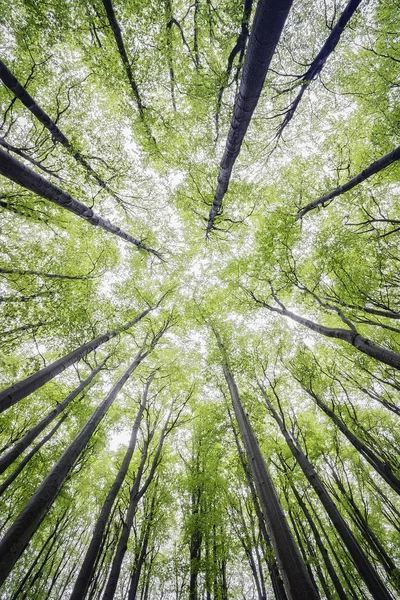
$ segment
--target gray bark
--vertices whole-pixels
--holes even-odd
[[[349,181],[317,199],[299,210],[298,218],[302,218],[309,212],[319,206],[324,206],[336,197],[350,190],[370,177],[375,174],[386,168],[393,163],[400,159],[400,145],[397,148],[372,163],[362,171],[352,178]],[[398,317],[384,314],[383,316],[389,316],[392,318],[400,318]]]
[[[120,333],[127,330],[148,314],[155,307],[149,307],[135,318],[122,326],[106,333],[83,345],[19,382],[5,389],[0,392],[0,412],[2,412],[19,401],[35,391],[67,368],[81,359],[100,346]]]
[[[297,548],[274,486],[247,415],[243,408],[236,383],[230,370],[225,350],[217,333],[215,332],[223,360],[223,368],[225,377],[230,393],[235,413],[259,498],[261,506],[281,575],[285,585],[287,595],[289,600],[317,600],[319,596],[309,577],[304,563]]]
[[[108,357],[93,370],[87,378],[80,383],[70,394],[42,419],[23,436],[21,440],[0,459],[0,474],[2,474],[15,459],[19,457],[22,453],[32,442],[62,411],[66,409],[69,404],[85,389],[104,365]]]
[[[71,595],[70,600],[81,600],[86,597],[94,572],[94,568],[106,527],[109,520],[113,505],[127,473],[136,445],[138,432],[143,413],[146,407],[148,395],[148,391],[154,376],[154,372],[147,382],[140,406],[132,428],[129,444],[120,468],[110,489],[105,500],[95,526],[92,537]]]
[[[393,600],[391,595],[361,548],[357,540],[336,506],[322,482],[318,476],[313,466],[302,450],[298,442],[293,435],[288,432],[282,420],[268,398],[264,389],[260,386],[262,392],[271,414],[276,421],[292,453],[310,484],[314,489],[354,562],[358,572],[368,588],[374,600]]]
[[[153,254],[161,259],[160,253],[150,248],[118,227],[94,213],[92,209],[76,199],[13,157],[0,147],[0,174],[29,190],[42,197],[71,212],[95,226],[97,226],[110,233],[115,235],[139,248]]]
[[[222,213],[222,202],[228,187],[233,167],[239,152],[254,111],[257,105],[270,63],[292,4],[292,0],[260,0],[258,3],[244,61],[243,73],[238,95],[235,103],[233,115],[224,153],[220,165],[217,187],[207,223],[207,235],[213,230],[215,218]]]
[[[119,379],[70,445],[33,495],[4,536],[0,543],[0,585],[5,581],[18,559],[24,551],[54,502],[63,484],[79,456],[87,444],[99,424],[102,420],[125,383],[136,368],[152,350],[143,351],[142,347],[129,367]]]

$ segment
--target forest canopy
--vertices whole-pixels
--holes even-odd
[[[364,600],[400,599],[400,438],[398,430],[400,381],[400,199],[400,9],[396,0],[106,0],[0,0],[0,509],[0,593],[3,600]]]

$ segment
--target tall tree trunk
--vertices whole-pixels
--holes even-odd
[[[324,206],[334,198],[350,190],[373,175],[383,170],[393,163],[400,159],[400,145],[393,150],[371,164],[344,184],[338,187],[314,201],[299,210],[298,218],[302,218],[309,212],[319,206]],[[399,318],[397,315],[390,318]],[[378,310],[373,314],[379,314]],[[384,314],[383,316],[388,316]]]
[[[271,414],[276,421],[292,453],[310,484],[313,487],[337,531],[344,543],[361,577],[364,581],[370,592],[374,600],[393,600],[391,595],[380,578],[378,574],[365,555],[358,542],[334,503],[322,482],[319,478],[313,466],[304,453],[295,437],[287,431],[283,421],[280,417],[270,401],[264,389],[260,386],[263,391],[263,395]]]
[[[33,275],[48,278],[55,279],[78,280],[85,280],[91,278],[88,276],[77,276],[58,274],[46,273],[41,271],[29,270],[16,269],[8,268],[0,268],[0,274],[5,274],[28,275]]]
[[[129,505],[120,536],[103,596],[102,600],[113,600],[123,561],[126,551],[134,516],[139,502],[147,490],[154,477],[158,465],[160,461],[160,457],[164,441],[167,434],[168,426],[171,412],[169,414],[160,435],[160,439],[152,461],[150,471],[143,485],[139,490],[141,479],[147,454],[147,447],[150,442],[150,438],[146,441],[141,463],[134,483],[131,491]]]
[[[42,419],[23,436],[21,440],[0,459],[0,474],[2,474],[15,459],[19,457],[22,453],[32,442],[57,416],[63,412],[74,399],[86,388],[101,369],[102,369],[109,357],[107,357],[94,369],[93,369],[89,376],[78,385],[70,394]]]
[[[68,139],[60,130],[56,124],[38,105],[32,97],[9,70],[4,63],[0,60],[0,78],[3,82],[30,111],[39,121],[51,133],[53,142],[58,142],[66,148],[77,162],[83,166],[86,170],[97,182],[101,187],[105,189],[119,202],[122,202],[99,176],[82,155],[77,151],[75,151],[71,143]],[[2,139],[2,145],[21,155],[23,154],[17,149],[12,147]],[[39,164],[36,165],[48,172],[49,170]],[[31,161],[33,160],[27,156],[26,158]]]
[[[127,600],[135,600],[136,598],[138,587],[143,566],[147,556],[149,541],[154,518],[156,498],[156,485],[151,501],[149,512],[146,516],[146,520],[143,526],[143,534],[140,540],[140,548],[138,556],[136,556],[136,561],[132,571],[130,585]],[[158,484],[156,480],[155,484]]]
[[[35,445],[32,449],[23,459],[16,468],[4,482],[0,486],[0,497],[7,489],[22,471],[31,459],[55,434],[68,415],[68,413],[65,413],[52,429],[39,443]]]
[[[400,494],[400,479],[397,478],[393,472],[390,464],[384,461],[349,430],[345,424],[321,399],[312,389],[304,384],[296,377],[296,379],[307,393],[314,401],[317,406],[327,415],[328,415],[343,434],[365,459],[376,471],[390,486],[394,491]]]
[[[316,57],[312,62],[306,73],[301,77],[300,81],[295,82],[298,90],[298,84],[302,83],[299,92],[287,111],[283,121],[278,131],[277,137],[281,136],[284,129],[292,119],[305,91],[309,85],[319,74],[322,70],[325,63],[328,58],[334,51],[346,26],[361,2],[361,0],[350,0]]]
[[[215,332],[223,361],[223,368],[225,377],[230,393],[234,410],[241,434],[264,516],[282,577],[289,600],[317,600],[319,596],[309,577],[305,566],[294,540],[260,449],[249,420],[243,408],[236,383],[230,369],[225,350],[218,334]]]
[[[224,153],[221,161],[217,187],[207,223],[207,235],[213,230],[215,218],[222,212],[222,201],[227,190],[233,167],[239,152],[254,111],[258,102],[270,63],[292,4],[292,0],[260,0],[258,3],[250,35],[248,47],[244,61],[243,73],[239,91],[234,107],[233,115]]]
[[[70,600],[81,600],[85,598],[94,574],[94,568],[104,534],[106,526],[110,518],[111,511],[118,494],[126,475],[136,446],[138,431],[147,402],[149,389],[155,373],[153,373],[146,384],[142,400],[132,428],[131,435],[127,450],[119,470],[103,504],[101,511],[93,531],[92,537],[71,595]]]
[[[132,373],[148,354],[150,350],[143,352],[143,346],[139,351],[131,365],[119,379],[70,445],[33,495],[0,542],[0,585],[4,582],[14,565],[25,549],[55,500],[65,480],[72,469],[78,457],[89,441],[91,437],[125,383]]]
[[[342,600],[348,600],[348,597],[337,575],[328,553],[324,545],[318,530],[310,513],[307,508],[306,504],[292,481],[290,484],[297,501],[305,516],[308,522],[319,550],[322,556],[328,573],[334,586],[339,599]]]
[[[275,293],[273,293],[274,298],[279,305],[279,308],[272,306],[256,297],[252,291],[250,294],[255,301],[272,312],[275,312],[288,318],[328,338],[339,339],[350,344],[359,351],[373,358],[400,371],[400,354],[382,347],[361,335],[354,329],[347,329],[326,327],[308,319],[300,316],[287,309],[278,299]]]
[[[0,174],[21,186],[71,212],[95,226],[97,226],[110,233],[115,235],[139,248],[153,254],[161,259],[160,253],[144,244],[107,220],[95,214],[91,208],[76,199],[22,163],[0,148]]]
[[[251,470],[239,441],[238,436],[229,408],[228,411],[237,449],[251,494],[258,521],[260,532],[264,542],[265,548],[263,546],[264,559],[267,565],[275,597],[276,600],[287,600],[284,584],[279,572],[275,557],[271,557],[273,550],[266,526],[264,518],[252,477]]]
[[[124,325],[106,333],[90,341],[26,378],[0,392],[0,412],[2,412],[19,401],[35,391],[70,366],[86,356],[91,352],[120,333],[127,330],[133,326],[149,313],[155,307],[150,307]]]

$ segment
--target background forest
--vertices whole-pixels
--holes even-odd
[[[0,530],[1,600],[89,599],[94,600],[312,600],[400,599],[400,454],[399,417],[400,367],[399,140],[400,5],[394,0],[195,0],[191,3],[178,0],[0,0],[0,175],[0,333]]]

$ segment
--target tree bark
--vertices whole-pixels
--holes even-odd
[[[77,162],[83,166],[86,170],[97,182],[102,188],[107,190],[120,204],[121,200],[118,197],[99,176],[82,155],[78,152],[74,150],[72,144],[68,139],[61,131],[53,120],[40,107],[1,60],[0,61],[0,78],[3,82],[10,90],[30,111],[39,121],[51,133],[53,142],[58,142],[66,148]],[[23,154],[3,140],[2,145],[13,151],[18,153],[22,156]],[[40,168],[49,173],[49,170],[33,161]],[[31,157],[25,157],[32,162]]]
[[[344,184],[315,200],[299,210],[298,218],[302,218],[309,212],[320,206],[324,206],[334,198],[350,190],[370,177],[386,168],[398,160],[400,160],[400,145],[398,147],[374,162]],[[389,318],[400,318],[397,316],[392,316]],[[380,314],[379,311],[373,314]],[[389,316],[385,314],[382,316]]]
[[[319,478],[313,466],[304,453],[295,437],[287,431],[284,423],[273,406],[264,390],[263,395],[271,414],[276,421],[292,453],[310,484],[314,489],[353,560],[358,572],[368,588],[374,600],[393,600],[391,595],[380,578],[378,574],[365,555],[358,542],[334,503],[322,482]]]
[[[26,465],[31,459],[53,436],[67,417],[69,413],[65,413],[62,417],[56,424],[48,434],[37,444],[32,449],[24,458],[18,465],[14,471],[10,475],[3,483],[0,487],[0,496],[2,495],[22,471]]]
[[[213,228],[215,219],[222,211],[222,202],[228,187],[233,167],[239,152],[254,111],[257,105],[270,63],[292,4],[292,0],[260,0],[258,3],[250,35],[248,47],[244,61],[243,73],[238,95],[235,103],[233,115],[224,153],[220,165],[217,187],[209,216],[206,230],[208,235]]]
[[[327,414],[343,434],[356,449],[375,470],[390,486],[394,491],[400,494],[400,481],[393,472],[391,465],[383,461],[367,446],[350,431],[345,424],[321,399],[315,392],[304,385],[298,380],[301,386],[314,401],[317,406],[326,414]]]
[[[225,377],[230,393],[233,406],[254,479],[260,502],[280,571],[289,600],[317,600],[319,596],[309,577],[294,540],[260,449],[249,420],[243,408],[236,383],[230,369],[225,350],[218,334],[215,332],[223,361],[223,368]]]
[[[138,432],[140,424],[147,402],[149,388],[154,377],[154,372],[147,382],[139,409],[132,428],[129,444],[120,468],[110,489],[105,500],[95,526],[92,537],[71,595],[69,600],[81,600],[86,597],[94,572],[94,568],[104,534],[107,523],[109,520],[113,505],[127,473],[136,445]]]
[[[70,403],[86,388],[96,375],[103,367],[108,357],[101,362],[99,366],[94,369],[86,379],[82,381],[78,387],[73,390],[70,394],[49,413],[36,425],[29,430],[27,432],[23,437],[4,457],[0,458],[0,474],[2,474],[15,459],[19,457],[22,453],[32,442],[61,412],[65,410]]]
[[[108,232],[117,236],[141,249],[161,258],[160,253],[147,246],[140,241],[113,224],[94,213],[92,209],[74,198],[64,191],[22,163],[0,148],[0,174],[21,186],[71,212],[95,226],[97,226]]]
[[[250,294],[256,302],[271,311],[287,317],[296,322],[328,338],[339,339],[351,345],[361,352],[395,369],[400,370],[400,354],[384,348],[361,335],[356,330],[348,329],[326,327],[308,319],[300,316],[287,309],[275,296],[276,300],[281,308],[274,307],[256,298],[252,292]]]
[[[99,424],[102,420],[126,381],[151,350],[144,351],[142,346],[131,365],[119,379],[70,445],[33,495],[4,536],[0,543],[0,585],[4,582],[15,564],[27,546],[55,500],[65,480],[72,469],[78,457],[87,444]]]
[[[32,393],[73,364],[77,362],[104,343],[108,341],[120,333],[129,329],[148,314],[155,307],[150,307],[124,325],[106,333],[90,341],[26,378],[0,392],[0,413]]]
[[[326,61],[335,49],[345,28],[362,0],[350,0],[341,15],[338,21],[323,45],[321,49],[305,74],[301,77],[300,81],[303,82],[295,99],[291,104],[279,129],[277,135],[278,139],[282,134],[284,129],[292,119],[305,91],[309,85],[321,72]]]

